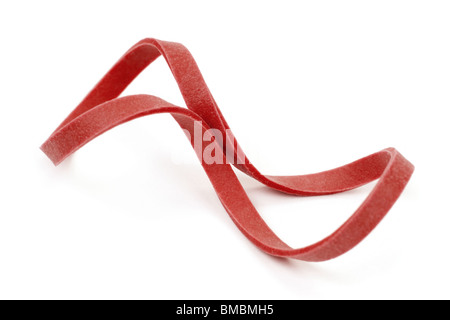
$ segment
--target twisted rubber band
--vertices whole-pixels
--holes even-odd
[[[379,179],[373,190],[352,216],[332,234],[319,242],[304,248],[294,249],[285,244],[267,225],[254,207],[227,160],[234,159],[243,155],[239,146],[229,134],[229,127],[214,100],[193,58],[187,49],[180,44],[152,39],[144,39],[132,47],[112,68],[68,117],[61,124],[41,147],[54,164],[58,164],[75,151],[99,135],[116,126],[139,117],[159,113],[170,113],[182,128],[194,136],[195,123],[201,123],[202,134],[212,128],[219,130],[226,139],[232,139],[234,148],[227,150],[223,142],[216,140],[222,163],[208,164],[201,160],[202,165],[224,207],[234,222],[244,235],[263,251],[274,256],[287,257],[308,261],[325,261],[336,257],[350,250],[369,234],[389,211],[404,189],[414,170],[414,166],[393,148],[386,149],[341,167],[320,173],[297,176],[269,176],[261,174],[245,156],[242,163],[231,162],[235,167],[269,187],[286,193],[305,196],[331,194],[350,190]],[[160,55],[165,58],[173,74],[185,101],[188,109],[175,106],[159,98],[148,95],[136,95],[117,98],[136,76]]]

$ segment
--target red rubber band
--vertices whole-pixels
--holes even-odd
[[[226,149],[225,142],[215,141],[221,151],[222,164],[208,164],[201,159],[202,165],[224,207],[234,222],[244,235],[263,251],[272,255],[308,261],[325,261],[336,257],[350,250],[369,234],[389,211],[404,189],[414,170],[414,166],[393,148],[386,149],[341,167],[320,173],[298,176],[267,176],[260,173],[245,156],[229,132],[229,127],[214,100],[193,58],[187,49],[180,44],[152,39],[144,39],[132,47],[111,69],[80,104],[53,133],[41,148],[56,165],[85,144],[106,131],[123,123],[142,116],[159,113],[170,113],[182,128],[194,136],[195,124],[201,122],[202,136],[205,131],[212,128],[219,130],[223,136],[233,140],[233,147],[231,151]],[[379,180],[372,191],[358,209],[344,224],[328,237],[305,248],[293,249],[279,239],[267,225],[255,209],[231,167],[227,162],[243,155],[245,162],[236,164],[231,161],[238,169],[271,188],[290,194],[308,196],[338,193],[356,188],[379,178]],[[117,98],[139,73],[160,55],[165,58],[178,84],[188,109],[175,106],[159,98],[148,95],[137,95]]]

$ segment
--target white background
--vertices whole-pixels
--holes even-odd
[[[2,1],[0,7],[1,162],[0,166],[0,298],[87,299],[217,299],[280,299],[391,299],[450,298],[449,214],[448,195],[449,190],[450,26],[450,3],[446,1],[408,1],[79,1],[70,3],[59,1]],[[182,132],[168,114],[142,118],[121,126],[95,139],[56,169],[38,148],[114,63],[129,47],[146,36],[183,43],[192,52],[215,98],[243,149],[263,174],[305,174],[333,168],[391,146],[396,148],[417,167],[403,195],[377,229],[354,250],[332,261],[317,264],[274,258],[259,251],[239,232],[225,212]],[[373,184],[347,193],[325,197],[299,198],[274,192],[239,173],[239,177],[255,205],[274,231],[293,247],[308,245],[329,234],[348,218],[368,194]],[[185,105],[165,61],[159,58],[123,94],[149,93],[181,106]]]

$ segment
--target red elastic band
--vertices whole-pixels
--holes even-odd
[[[217,149],[222,162],[210,164],[201,159],[201,163],[225,209],[242,233],[262,250],[271,255],[309,261],[322,261],[334,258],[350,250],[371,232],[391,208],[402,192],[414,171],[414,166],[393,148],[386,149],[341,167],[320,173],[297,176],[269,176],[261,174],[245,156],[230,133],[229,127],[214,100],[193,58],[187,49],[181,44],[153,39],[144,39],[132,47],[111,69],[80,104],[53,133],[41,148],[56,165],[85,144],[106,131],[120,124],[142,116],[159,113],[170,113],[183,130],[187,130],[192,138],[196,133],[196,124],[201,123],[201,134],[212,128],[220,131],[227,140],[233,140],[231,150],[227,149],[228,144],[215,140]],[[285,244],[267,225],[255,209],[227,160],[240,170],[271,188],[290,194],[306,196],[338,193],[356,188],[379,178],[379,180],[369,195],[356,211],[344,224],[328,237],[306,248],[294,249]],[[160,55],[165,58],[178,84],[188,109],[175,106],[159,98],[148,95],[136,95],[117,98],[136,76]],[[201,153],[207,146],[202,146]],[[236,159],[244,160],[237,163]]]

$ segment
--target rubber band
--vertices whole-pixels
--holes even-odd
[[[243,234],[260,249],[271,255],[309,261],[325,261],[341,255],[351,249],[361,241],[374,229],[387,213],[403,191],[414,170],[414,166],[395,149],[389,148],[335,169],[315,174],[295,176],[267,176],[259,172],[247,158],[231,133],[230,129],[212,96],[193,58],[187,49],[181,44],[153,39],[144,39],[127,51],[86,97],[52,134],[41,147],[44,153],[57,165],[74,152],[99,135],[116,126],[139,117],[160,113],[170,113],[180,126],[191,138],[191,144],[199,157],[202,165],[226,211]],[[273,189],[290,194],[304,196],[324,195],[342,192],[359,187],[377,179],[379,180],[369,195],[349,219],[333,233],[324,239],[307,247],[295,249],[286,244],[268,227],[251,202],[233,170],[231,164],[241,171]],[[151,95],[135,95],[117,98],[142,70],[161,55],[165,58],[179,87],[188,109],[179,107]],[[221,159],[220,163],[208,163],[200,156],[205,152],[206,144],[199,151],[193,138],[196,134],[196,130],[201,130],[201,135],[210,132],[212,128],[221,133],[225,140],[215,139],[209,145],[213,145],[216,152],[215,159]]]

